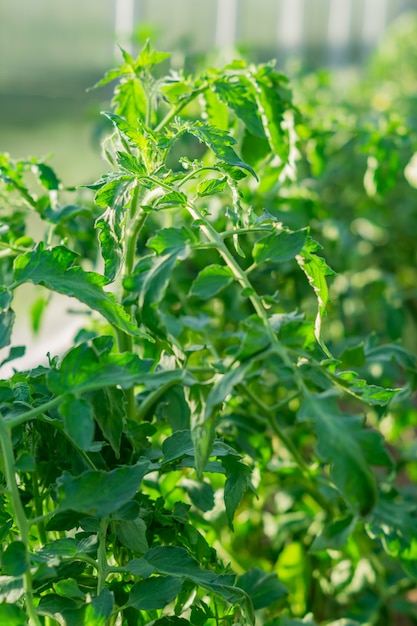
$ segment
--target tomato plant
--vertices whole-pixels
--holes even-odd
[[[380,345],[371,337],[333,354],[322,337],[322,323],[329,299],[327,279],[333,275],[306,223],[293,227],[293,218],[307,190],[298,166],[305,147],[305,118],[294,104],[288,79],[271,64],[253,65],[240,61],[188,75],[159,71],[169,57],[146,44],[136,59],[123,51],[123,64],[106,75],[99,85],[117,81],[102,150],[110,170],[82,190],[66,189],[50,166],[39,159],[18,160],[1,155],[1,348],[10,345],[15,317],[13,294],[29,283],[74,299],[86,322],[65,355],[49,354],[49,362],[0,381],[2,449],[0,622],[5,624],[167,626],[261,623],[270,626],[309,624],[386,624],[400,613],[415,616],[406,592],[415,589],[416,523],[415,484],[400,473],[412,460],[397,456],[382,438],[391,406],[406,406],[417,375],[415,357],[397,344]],[[19,358],[25,348],[12,347],[2,363]],[[43,225],[41,237],[34,235],[30,225],[35,215]],[[376,367],[383,374],[381,386],[367,377]],[[280,199],[279,214],[270,201]]]

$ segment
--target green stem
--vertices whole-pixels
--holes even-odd
[[[136,421],[140,422],[143,421],[147,413],[150,409],[157,401],[168,389],[174,385],[181,383],[183,378],[179,376],[178,380],[172,380],[162,385],[149,394],[142,402],[137,410],[136,415]]]
[[[34,498],[35,509],[37,522],[36,523],[39,535],[39,539],[44,546],[47,542],[47,538],[46,534],[44,521],[42,500],[39,492],[38,479],[38,475],[35,470],[32,475],[32,487]],[[33,520],[31,524],[33,526]]]
[[[32,577],[30,570],[30,559],[28,545],[29,524],[27,520],[21,500],[16,480],[15,471],[15,461],[11,433],[2,415],[0,413],[0,442],[4,463],[4,469],[7,486],[16,525],[18,529],[21,540],[25,548],[27,565],[27,569],[23,576],[25,595],[25,603],[30,626],[42,626],[37,614],[33,599]]]
[[[100,525],[98,533],[97,569],[98,570],[97,577],[97,595],[99,595],[103,589],[105,585],[105,581],[108,573],[108,567],[106,551],[107,530],[108,526],[108,520],[105,516],[104,518],[100,520]]]
[[[49,410],[58,406],[64,399],[66,395],[61,395],[63,396],[58,396],[51,400],[37,407],[33,408],[28,411],[17,416],[13,418],[3,420],[5,424],[9,429],[24,424],[29,421],[35,418]]]
[[[155,134],[159,132],[173,119],[193,100],[206,90],[210,84],[206,83],[198,89],[193,92],[179,104],[170,111],[168,113],[154,129]]]

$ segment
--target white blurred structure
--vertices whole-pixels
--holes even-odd
[[[115,44],[119,44],[128,49],[132,47],[137,29],[148,26],[156,33],[153,42],[157,47],[175,52],[187,51],[200,53],[239,44],[273,58],[284,59],[294,54],[314,65],[359,63],[383,35],[388,25],[402,13],[417,9],[417,0],[174,0],[74,0],[67,2],[52,0],[19,0],[19,2],[0,2],[0,93],[17,88],[24,82],[27,91],[40,90],[46,85],[63,90],[71,88],[71,81],[84,76],[87,87],[91,84],[91,75],[98,76],[114,63]]]

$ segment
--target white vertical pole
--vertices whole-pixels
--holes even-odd
[[[217,48],[231,48],[235,43],[237,30],[238,0],[217,0],[216,30],[215,35],[215,43]]]
[[[281,9],[279,13],[278,34],[278,43],[281,48],[286,49],[291,52],[302,48],[303,40],[303,24],[304,0],[285,0],[281,2]]]
[[[376,44],[384,33],[387,21],[388,7],[388,0],[364,0],[364,11],[362,31],[362,40],[365,48],[369,48]]]
[[[116,44],[120,45],[129,52],[132,53],[132,38],[134,29],[135,9],[135,0],[115,0],[115,34]]]
[[[352,0],[330,0],[328,20],[327,38],[329,49],[329,62],[341,62],[345,60],[347,51],[351,37]]]

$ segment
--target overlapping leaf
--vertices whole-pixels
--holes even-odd
[[[104,291],[103,287],[108,284],[108,279],[94,272],[86,272],[80,266],[76,265],[77,255],[63,245],[52,248],[45,248],[41,242],[34,251],[23,254],[15,259],[14,266],[15,286],[28,282],[45,286],[52,290],[65,295],[73,297],[104,316],[109,322],[127,333],[139,336],[146,336],[143,332],[133,324],[122,306],[117,303],[114,294]]]

